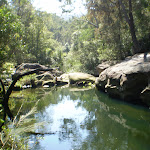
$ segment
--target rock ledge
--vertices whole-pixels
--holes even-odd
[[[136,103],[140,102],[143,103],[143,101],[146,105],[150,106],[150,87],[150,53],[146,53],[148,54],[137,54],[132,57],[128,57],[127,59],[122,62],[108,68],[101,72],[99,76],[96,80],[96,86],[109,94],[110,96],[119,98],[123,100],[133,102],[131,103]]]

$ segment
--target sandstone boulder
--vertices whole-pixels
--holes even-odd
[[[118,63],[117,61],[107,61],[103,62],[96,67],[96,77],[98,75],[103,71],[111,66],[112,66]]]
[[[41,68],[42,69],[46,69],[47,67],[38,63],[24,63],[20,64],[18,67],[17,65],[16,72],[20,72],[26,70],[26,69],[29,70]]]
[[[54,78],[55,77],[62,74],[62,72],[57,69],[59,68],[52,68],[52,69],[40,64],[36,63],[23,63],[17,67],[15,72],[12,76],[12,80],[14,80],[17,76],[18,78],[18,75],[31,71],[36,69],[40,69],[42,71],[35,72],[37,73],[33,76],[32,77],[28,76],[27,79],[23,80],[21,84],[19,85],[23,87],[26,87],[24,86],[29,87],[27,86],[31,85],[31,87],[36,87],[43,86],[45,84],[49,84],[50,86],[56,84],[54,83],[51,83],[51,81],[53,82]],[[44,81],[49,81],[49,83],[44,83]]]
[[[41,80],[48,81],[49,80],[53,80],[54,79],[54,75],[49,72],[46,72],[42,74],[42,76]]]
[[[145,100],[148,95],[149,91],[148,92],[147,90],[145,95],[143,91],[148,85],[149,87],[150,71],[150,53],[146,54],[138,54],[134,56],[129,58],[129,56],[127,59],[120,63],[110,67],[104,70],[99,76],[96,81],[96,86],[101,89],[107,92],[108,92],[108,94],[114,97],[118,97],[124,100],[134,102],[132,103],[136,103],[138,101],[145,102],[148,106],[150,103],[149,104],[150,100]]]
[[[78,84],[79,83],[80,85],[82,81],[83,83],[83,81],[89,83],[87,82],[95,83],[96,78],[92,75],[86,73],[76,72],[74,73],[64,74],[59,77],[63,80],[66,81],[67,81],[71,84],[73,84],[77,83]]]

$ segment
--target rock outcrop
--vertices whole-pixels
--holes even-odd
[[[14,80],[17,76],[26,72],[32,71],[38,69],[42,70],[43,71],[38,71],[34,77],[28,77],[24,80],[21,82],[19,86],[22,88],[20,89],[24,88],[33,87],[46,86],[44,85],[49,86],[47,85],[52,86],[54,86],[54,83],[53,82],[55,77],[59,76],[63,73],[56,68],[49,68],[43,65],[36,63],[23,63],[17,67],[15,72],[12,77],[12,80]]]
[[[133,103],[143,102],[147,105],[150,106],[150,88],[149,90],[150,82],[150,53],[146,53],[148,54],[137,54],[132,57],[128,57],[127,59],[120,63],[110,67],[106,69],[102,72],[100,74],[96,81],[96,86],[101,89],[108,93],[111,96],[116,97],[122,99],[126,101],[129,101]]]
[[[41,86],[46,87],[51,87],[57,85],[62,85],[60,86],[67,84],[74,84],[77,86],[85,86],[95,84],[95,82],[96,78],[93,76],[89,74],[78,72],[74,73],[62,74],[62,72],[57,69],[49,69],[52,71],[40,71],[33,76],[35,77],[29,78],[31,77],[25,78],[20,84],[22,85],[19,85],[21,90],[23,88],[33,87],[37,87]],[[42,65],[35,63],[24,63],[20,65],[16,68],[16,71],[14,75],[13,74],[13,79],[14,79],[19,75],[23,73],[31,71],[36,69],[45,70],[49,70],[48,68]],[[18,87],[15,88],[18,89]]]
[[[96,79],[97,78],[92,75],[86,73],[76,72],[74,73],[70,73],[61,75],[60,78],[65,81],[69,82],[69,84],[75,84],[80,86],[81,85],[82,86],[84,84],[93,83],[91,84],[95,83]]]
[[[106,69],[109,68],[109,67],[114,65],[117,64],[117,61],[107,61],[103,62],[96,67],[96,71],[95,75],[98,76],[96,75],[100,76],[98,75]]]
[[[42,69],[46,69],[47,67],[38,63],[24,63],[20,64],[18,67],[17,65],[16,72],[19,72],[27,70],[36,69],[41,68]]]

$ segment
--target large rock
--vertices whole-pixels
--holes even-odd
[[[15,78],[18,74],[22,73],[36,69],[44,69],[42,70],[46,69],[50,69],[49,68],[45,66],[38,63],[23,63],[17,67],[15,72],[13,76]],[[60,68],[52,68],[52,70],[50,71],[38,71],[40,72],[36,73],[40,75],[36,78],[40,78],[39,79],[43,77],[43,76],[47,78],[47,79],[51,79],[56,76],[60,76],[62,73],[62,71],[57,70]]]
[[[150,53],[146,54],[138,54],[132,57],[128,57],[127,59],[120,63],[110,67],[102,72],[97,79],[96,82],[97,87],[109,93],[109,95],[113,96],[114,97],[118,97],[124,100],[134,102],[132,103],[137,103],[135,102],[139,101],[143,102],[150,106],[150,100],[148,97],[150,93],[149,94],[150,91],[148,90],[143,91],[145,88],[146,90],[149,85],[150,73]]]
[[[86,73],[76,72],[74,73],[64,74],[60,76],[61,79],[65,81],[67,81],[71,84],[79,83],[84,82],[82,81],[94,83],[96,79],[93,75],[88,74]]]
[[[46,73],[41,74],[42,78],[40,80],[48,81],[49,80],[53,80],[54,79],[54,75],[53,74],[49,72],[44,72]],[[42,77],[42,75],[43,75],[43,76]],[[38,77],[39,77],[39,76],[38,75]]]
[[[20,72],[26,70],[27,69],[28,70],[37,69],[41,68],[39,69],[47,69],[47,67],[38,63],[22,63],[21,65],[17,66],[16,71],[16,72]]]
[[[48,86],[52,86],[56,83],[53,83],[54,78],[61,75],[63,73],[57,69],[59,68],[54,68],[50,69],[47,67],[38,63],[23,63],[17,67],[15,72],[12,76],[13,81],[18,75],[19,75],[23,73],[37,69],[41,69],[42,70],[46,69],[49,71],[40,71],[36,73],[37,74],[32,77],[28,76],[24,81],[21,82],[24,82],[19,85],[23,87],[29,87],[27,86],[31,85],[31,87],[37,87],[45,85],[45,86],[50,85]],[[48,83],[46,82],[44,81],[48,81]]]
[[[96,67],[96,74],[95,72],[96,76],[98,75],[106,69],[110,67],[111,66],[115,65],[117,62],[118,61],[107,61],[103,62]]]
[[[48,69],[46,66],[38,64],[39,63],[24,63],[20,64],[20,65],[16,67],[16,68],[15,72],[12,76],[13,81],[17,76],[25,72],[26,72],[36,69]],[[41,74],[44,72],[39,73]]]
[[[86,84],[93,83],[95,83],[96,78],[95,77],[91,75],[86,73],[76,72],[74,73],[63,74],[59,77],[54,77],[54,79],[52,80],[45,81],[43,82],[43,86],[47,86],[48,85],[50,87],[56,85],[61,85],[70,84],[74,84],[78,86],[86,86]]]

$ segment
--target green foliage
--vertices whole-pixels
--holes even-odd
[[[88,29],[83,29],[81,30],[81,34],[79,38],[79,41],[89,41],[93,39],[94,39],[94,29],[90,28],[86,28]]]
[[[130,14],[129,9],[129,1],[122,0],[122,2],[125,7],[125,11],[123,10],[122,5],[118,2],[120,1],[113,3],[115,2],[107,0],[105,1],[100,0],[97,0],[93,1],[88,1],[87,5],[88,9],[88,18],[91,23],[99,25],[97,26],[99,27],[95,30],[96,36],[96,37],[102,40],[105,46],[109,51],[113,51],[111,52],[112,56],[116,59],[123,59],[127,56],[132,54],[132,50],[133,48],[134,42],[131,32],[130,24],[127,23],[126,19],[129,17],[131,23],[131,21],[130,17],[132,12],[134,21],[133,22],[134,27],[132,29],[135,27],[135,36],[136,36],[138,40],[143,38],[144,36],[148,34],[150,30],[150,26],[149,22],[150,17],[148,9],[149,7],[149,3],[147,0],[143,0],[139,1],[138,0],[132,1],[132,11]],[[141,44],[140,42],[140,44],[139,44],[143,50],[144,49]],[[126,11],[126,13],[127,17],[126,17],[124,13]],[[113,55],[115,54],[115,58]]]
[[[7,79],[11,79],[12,77],[13,72],[14,74],[15,67],[13,63],[6,62],[5,64],[5,61],[2,65],[2,67],[0,69],[0,78],[4,80],[5,81],[6,81],[5,84],[6,83],[7,83],[11,80],[6,80],[8,81],[5,80]]]
[[[19,136],[14,133],[15,131],[10,130],[12,129],[7,129],[5,127],[1,133],[0,132],[1,138],[1,143],[2,149],[4,149],[11,150],[12,148],[15,149],[22,150],[26,150],[28,149],[25,143],[25,140]]]
[[[65,40],[66,40],[63,35],[62,37],[62,32],[65,32],[63,28],[62,29],[62,24],[66,25],[65,24],[65,21],[55,15],[49,14],[48,13],[39,11],[34,9],[30,1],[30,0],[22,0],[18,1],[10,1],[12,5],[6,5],[1,7],[0,10],[0,20],[1,24],[0,39],[0,65],[7,60],[12,61],[18,64],[20,64],[24,62],[38,62],[42,64],[52,64],[53,54],[56,58],[56,54],[60,52],[60,47]],[[59,66],[61,66],[61,59]]]
[[[81,48],[80,61],[82,65],[81,70],[83,70],[85,72],[89,73],[94,74],[94,71],[99,62],[99,55],[97,51],[98,45],[99,44],[95,41],[89,41],[91,42],[85,41],[87,42],[84,42],[82,47]]]
[[[17,64],[24,62],[38,62],[42,64],[49,65],[53,67],[57,66],[66,70],[74,70],[92,72],[98,63],[104,60],[123,59],[127,56],[132,54],[133,44],[129,26],[125,20],[125,16],[122,8],[119,2],[115,2],[107,0],[97,0],[93,1],[87,0],[87,4],[88,14],[79,18],[75,17],[67,21],[59,17],[55,14],[50,14],[46,12],[35,10],[30,0],[20,0],[10,1],[12,5],[8,5],[6,1],[4,0],[0,4],[0,20],[1,24],[0,39],[0,67],[7,60],[12,61]],[[149,1],[145,0],[136,0],[132,2],[132,12],[134,20],[136,34],[143,51],[149,51],[149,38],[150,24]],[[127,12],[128,17],[129,15],[128,1],[122,0]],[[73,3],[72,1],[68,1],[62,0],[66,6]],[[69,68],[73,66],[73,69]]]
[[[14,45],[16,45],[15,47],[19,46],[21,42],[20,34],[19,34],[21,31],[22,25],[19,19],[18,20],[18,16],[12,13],[10,8],[4,6],[0,8],[0,20],[1,24],[0,37],[0,64],[1,66],[3,62],[10,57],[16,52],[14,48]]]
[[[9,63],[7,62],[5,63],[4,63],[2,67],[4,71],[5,69],[6,73],[6,74],[10,74],[14,73],[14,69],[15,67],[13,63]]]
[[[64,70],[65,72],[69,72],[82,71],[80,69],[82,64],[81,63],[79,59],[80,55],[79,52],[70,51],[64,59],[63,63],[64,65],[63,71]]]
[[[7,0],[1,0],[0,3],[0,7],[6,4],[7,4]]]
[[[37,80],[36,75],[37,74],[33,74],[31,75],[25,76],[21,79],[17,81],[16,85],[17,87],[21,87],[25,85],[31,85],[32,84],[31,81],[36,81]]]

